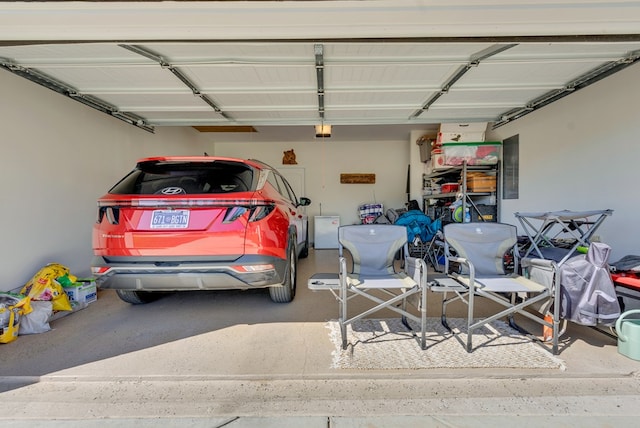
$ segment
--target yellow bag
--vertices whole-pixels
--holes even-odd
[[[58,263],[50,263],[44,267],[52,271],[55,276],[53,278],[55,279],[64,286],[63,281],[70,284],[77,282],[77,277],[71,274],[68,268]]]
[[[8,308],[0,308],[0,312],[7,311],[9,312],[9,322],[7,327],[0,328],[0,343],[9,343],[17,339],[19,330],[19,319],[21,310],[14,307]]]
[[[29,297],[10,294],[3,294],[3,300],[4,304],[0,305],[0,328],[0,343],[8,343],[16,340],[19,333],[19,324],[21,316],[32,311]]]
[[[68,269],[61,265],[57,264],[49,264],[41,269],[21,290],[20,293],[28,296],[33,300],[48,300],[52,301],[54,311],[71,311],[72,307],[67,296],[62,287],[55,279],[66,275],[70,275]]]
[[[19,302],[15,304],[15,307],[21,309],[21,315],[25,315],[31,313],[33,310],[31,306],[31,299],[29,296],[23,295],[13,295],[19,299]]]

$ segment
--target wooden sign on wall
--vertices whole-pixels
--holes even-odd
[[[345,184],[375,184],[375,174],[350,173],[344,173],[340,175],[340,183]]]

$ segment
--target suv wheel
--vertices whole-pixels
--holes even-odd
[[[309,251],[309,235],[308,226],[307,228],[305,241],[299,255],[299,258],[304,258],[308,257]]]
[[[290,244],[288,252],[288,265],[285,274],[285,278],[281,286],[274,286],[269,288],[270,296],[273,302],[280,303],[287,303],[292,301],[295,295],[296,288],[297,266],[297,258],[295,254],[295,244]]]
[[[151,302],[159,298],[159,293],[155,293],[142,291],[126,290],[116,290],[118,297],[125,302],[136,305],[139,304],[143,304]]]

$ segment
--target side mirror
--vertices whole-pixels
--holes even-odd
[[[299,206],[307,206],[311,204],[311,200],[310,199],[305,197],[301,197],[299,201],[298,207]]]

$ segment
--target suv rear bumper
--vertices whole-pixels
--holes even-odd
[[[208,290],[223,289],[240,289],[263,288],[282,284],[286,267],[286,260],[270,257],[243,257],[230,263],[199,261],[179,260],[169,263],[152,261],[137,257],[133,257],[128,261],[121,258],[116,262],[109,262],[102,257],[96,256],[92,262],[92,270],[95,277],[97,286],[102,289],[113,289],[151,291]]]

